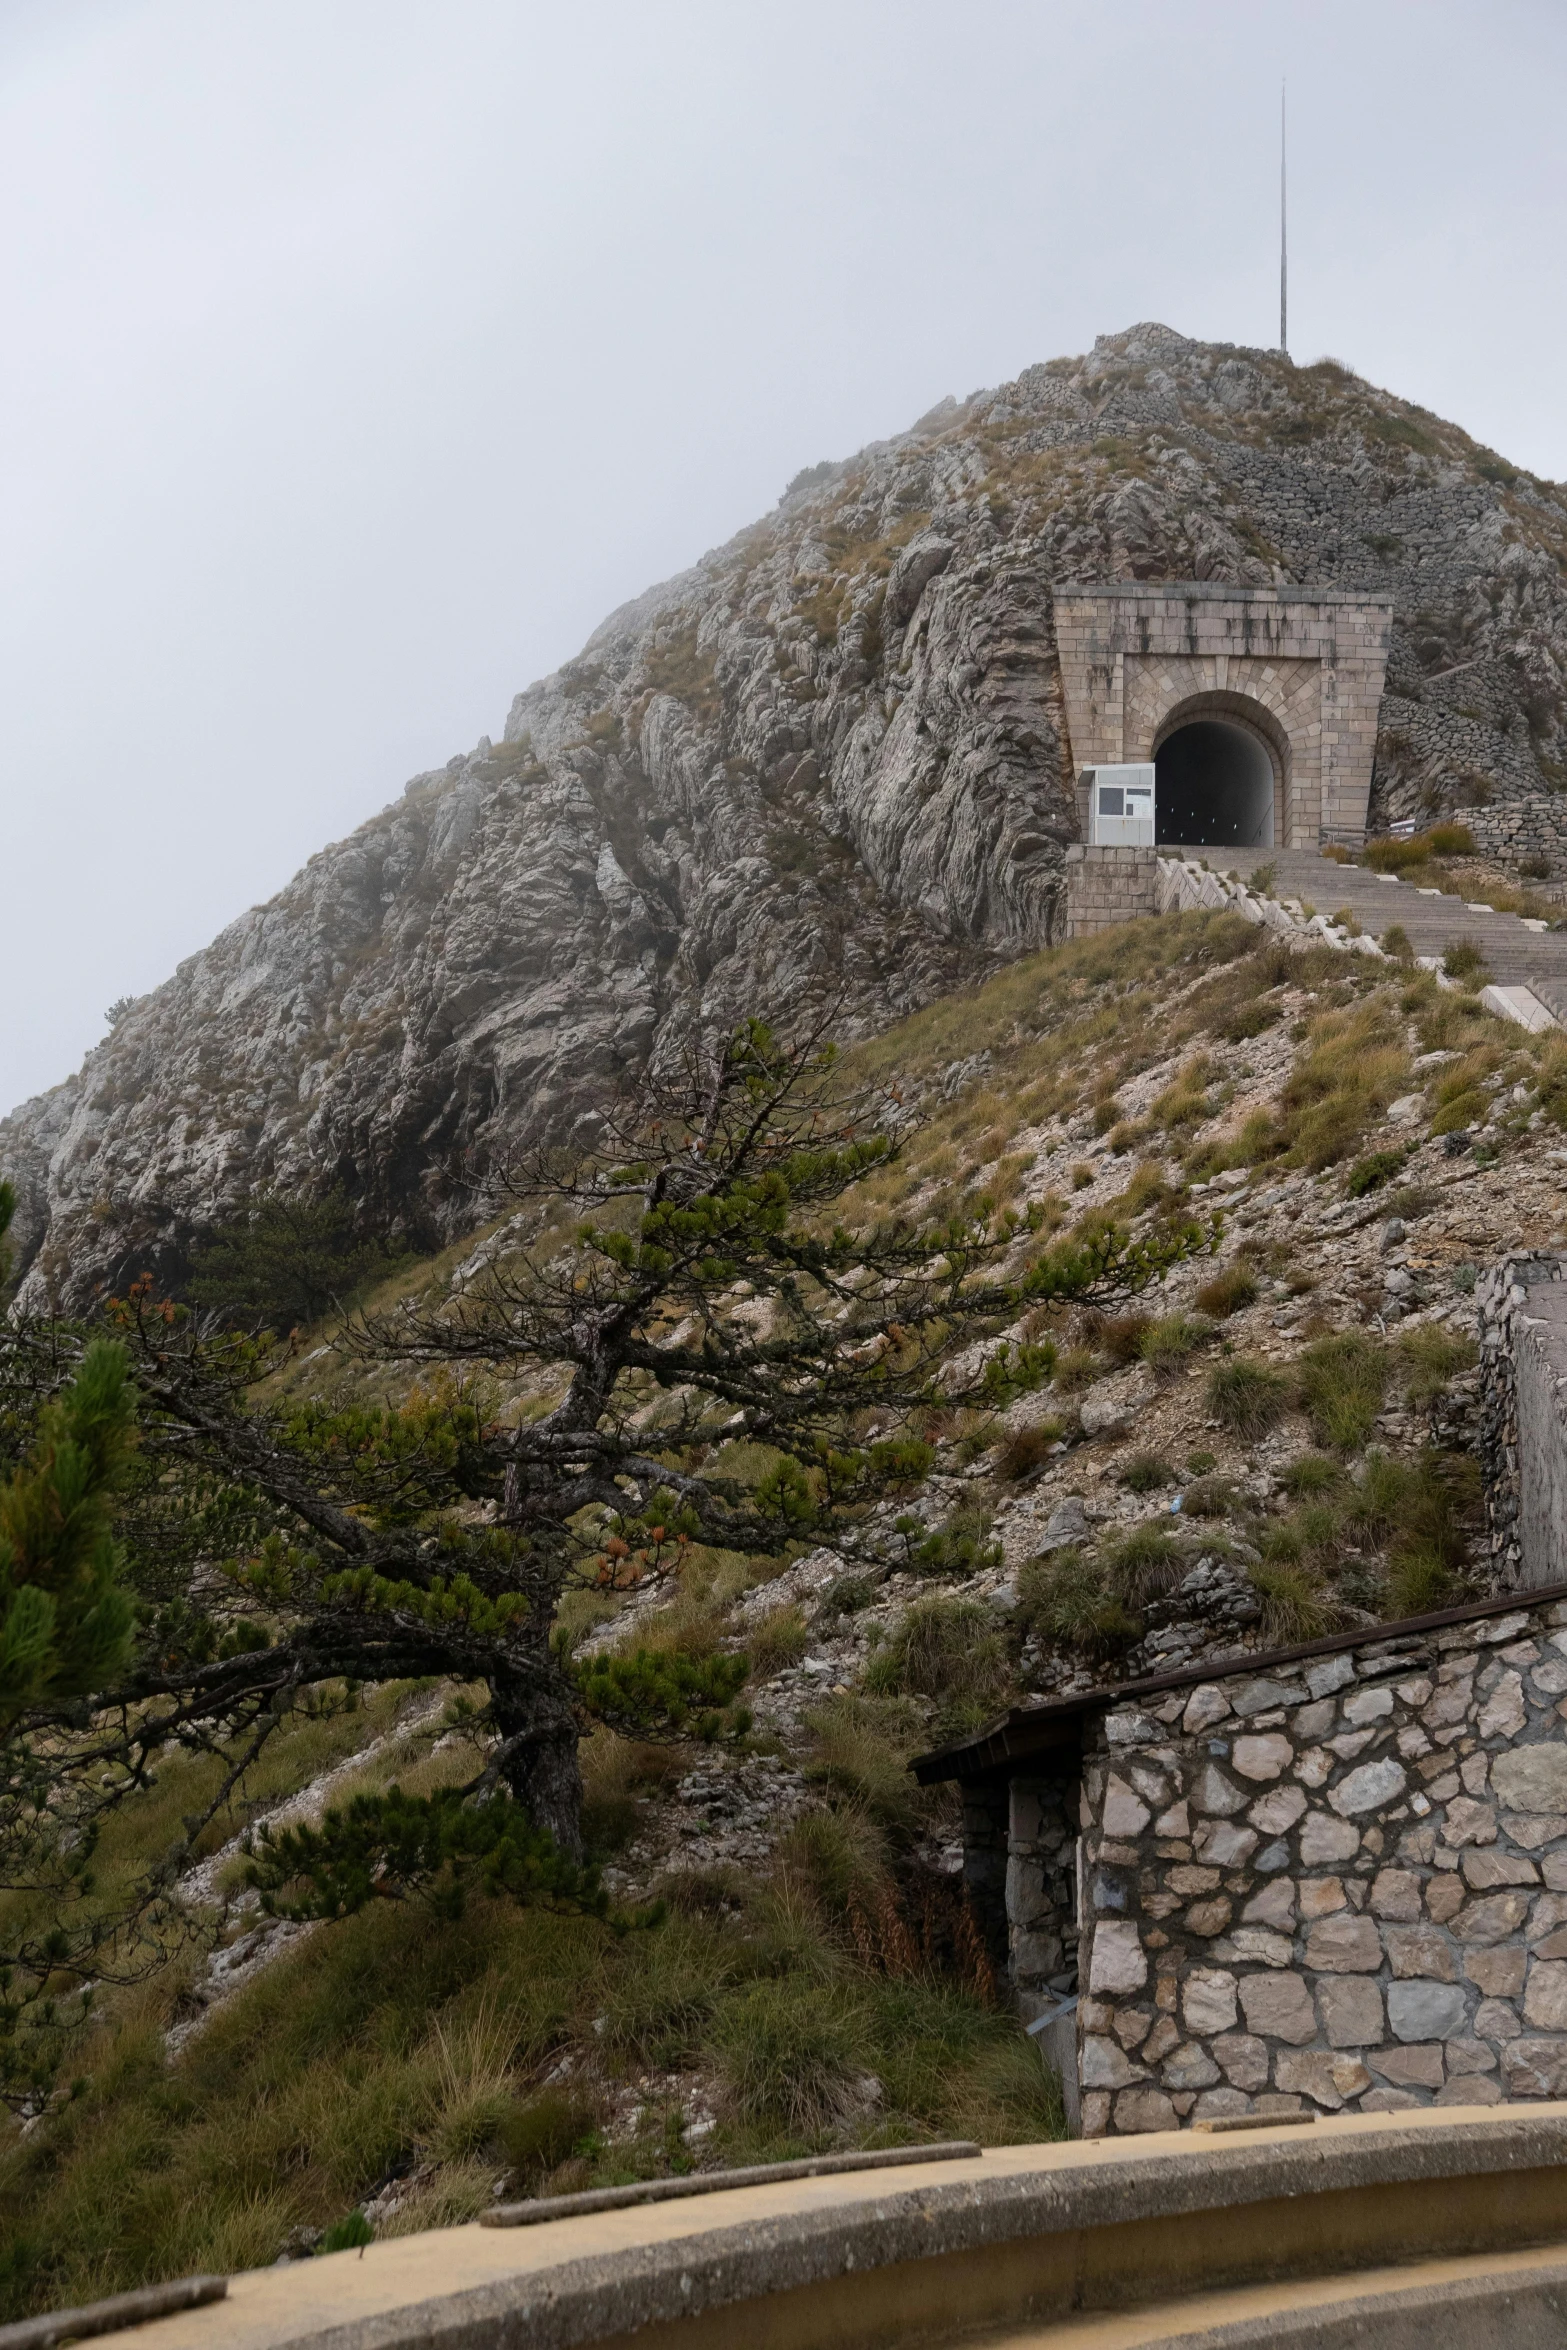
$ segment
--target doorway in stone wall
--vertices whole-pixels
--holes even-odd
[[[1159,843],[1265,849],[1275,843],[1275,807],[1278,779],[1274,755],[1260,731],[1231,717],[1196,715],[1170,729],[1155,751],[1157,834]]]

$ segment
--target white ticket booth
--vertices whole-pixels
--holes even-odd
[[[1091,845],[1153,847],[1155,843],[1155,766],[1151,763],[1102,765],[1084,770],[1089,790],[1089,839]]]

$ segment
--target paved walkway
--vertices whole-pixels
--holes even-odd
[[[1460,939],[1470,939],[1484,951],[1487,981],[1502,988],[1527,988],[1562,1026],[1567,1027],[1567,931],[1551,931],[1547,926],[1359,866],[1341,865],[1313,850],[1237,850],[1215,846],[1161,847],[1160,855],[1205,863],[1218,874],[1237,873],[1244,883],[1262,866],[1273,867],[1272,894],[1282,900],[1296,900],[1329,917],[1347,907],[1366,933],[1379,938],[1394,924],[1403,928],[1417,956],[1439,958]]]

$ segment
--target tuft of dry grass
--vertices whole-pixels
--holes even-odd
[[[1377,1341],[1357,1331],[1317,1339],[1301,1356],[1297,1373],[1300,1397],[1320,1444],[1347,1454],[1365,1447],[1385,1399],[1389,1370],[1387,1350]]]
[[[997,1463],[998,1473],[1008,1481],[1017,1482],[1037,1473],[1051,1457],[1062,1433],[1060,1422],[1047,1420],[1011,1432],[1001,1447]]]
[[[1291,1406],[1290,1382],[1263,1362],[1239,1355],[1216,1365],[1207,1377],[1206,1400],[1211,1413],[1226,1429],[1245,1439],[1255,1439],[1275,1427]]]
[[[746,1642],[753,1679],[765,1680],[799,1662],[808,1645],[808,1630],[804,1616],[798,1606],[791,1604],[776,1608],[763,1617]]]
[[[1338,1611],[1320,1583],[1302,1564],[1282,1559],[1259,1561],[1248,1566],[1248,1577],[1262,1602],[1262,1635],[1268,1645],[1287,1646],[1319,1638],[1333,1628]]]
[[[1254,1270],[1242,1263],[1236,1263],[1219,1272],[1197,1290],[1194,1301],[1199,1311],[1216,1319],[1224,1319],[1254,1303],[1260,1291]]]

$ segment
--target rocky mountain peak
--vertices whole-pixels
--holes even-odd
[[[1350,587],[1392,597],[1398,614],[1378,751],[1372,819],[1555,791],[1567,783],[1567,496],[1331,361],[1298,368],[1277,352],[1197,342],[1148,321],[963,400],[944,399],[907,432],[797,473],[771,514],[609,616],[576,659],[515,697],[502,736],[428,774],[123,1013],[76,1075],[0,1123],[0,1166],[19,1183],[23,1300],[77,1302],[140,1267],[176,1281],[195,1239],[258,1187],[347,1185],[375,1226],[433,1240],[462,1230],[494,1152],[527,1137],[587,1135],[596,1106],[703,1023],[759,1008],[786,1017],[833,1002],[846,1035],[863,1034],[1052,937],[1076,815],[1051,613],[1054,584],[1151,578]]]

